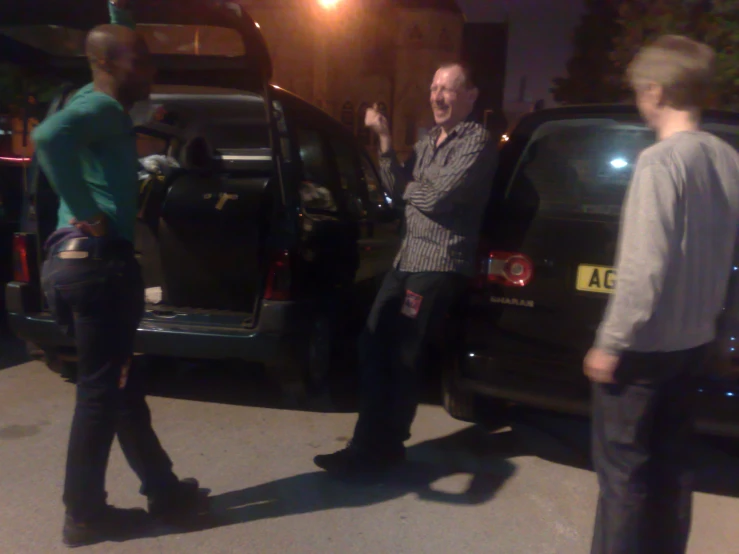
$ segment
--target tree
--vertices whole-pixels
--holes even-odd
[[[734,0],[622,0],[618,12],[619,31],[614,43],[612,61],[625,93],[626,88],[623,78],[627,65],[642,46],[664,34],[678,34],[687,36],[710,44],[717,51],[717,104],[722,107],[739,108],[739,3]]]
[[[612,78],[615,72],[614,63],[611,57],[614,39],[621,31],[618,19],[618,0],[586,0],[586,10],[574,32],[574,52],[567,64],[567,76],[554,78],[551,91],[555,101],[567,104],[593,103],[619,101],[622,95],[621,86]]]

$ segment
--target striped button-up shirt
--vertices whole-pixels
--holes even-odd
[[[405,203],[405,220],[403,240],[394,264],[398,270],[410,272],[450,272],[473,275],[475,270],[475,258],[482,215],[488,201],[497,164],[497,150],[485,128],[476,122],[464,121],[455,127],[441,144],[436,145],[442,130],[437,126],[423,139],[417,143],[412,154],[404,164],[400,164],[393,150],[380,155],[380,170],[383,184],[396,202],[402,198]]]

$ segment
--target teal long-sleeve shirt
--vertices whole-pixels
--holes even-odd
[[[71,219],[88,220],[99,213],[106,214],[111,234],[133,242],[138,198],[138,161],[135,132],[132,119],[119,102],[110,96],[94,89],[91,83],[79,89],[63,109],[44,120],[32,133],[38,162],[60,199],[57,228],[69,227]],[[111,23],[135,28],[135,24],[129,12],[109,4]]]

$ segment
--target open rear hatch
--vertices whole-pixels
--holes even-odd
[[[287,132],[283,121],[279,127],[269,84],[273,69],[267,47],[256,23],[239,5],[221,1],[185,0],[150,0],[134,2],[133,13],[138,30],[146,39],[158,69],[152,100],[136,107],[132,113],[141,136],[158,138],[167,147],[159,154],[172,154],[181,166],[165,179],[156,179],[143,186],[136,241],[147,286],[156,291],[160,304],[185,308],[253,313],[267,270],[266,235],[275,217],[283,217],[285,192],[278,176],[288,174],[279,148]],[[109,22],[106,1],[82,2],[75,0],[29,0],[22,3],[4,3],[0,8],[0,52],[5,60],[30,68],[71,88],[82,86],[91,79],[84,55],[84,39],[89,28]],[[23,229],[36,235],[38,249],[55,225],[55,198],[40,174],[29,192],[32,216]]]

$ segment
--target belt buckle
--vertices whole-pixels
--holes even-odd
[[[77,248],[77,245],[83,240],[87,245],[88,237],[74,237],[64,241],[57,247],[56,256],[60,259],[86,259],[92,256],[89,250]]]
[[[85,259],[91,256],[87,251],[62,251],[57,254],[58,259]]]

